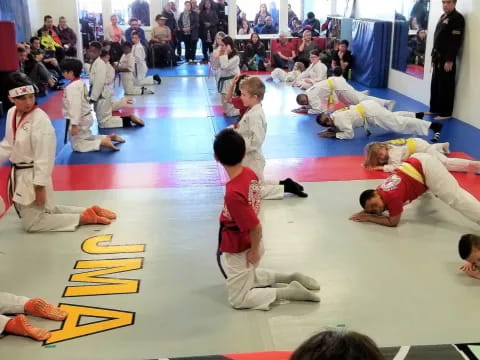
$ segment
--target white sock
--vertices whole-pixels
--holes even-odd
[[[276,297],[277,300],[304,301],[320,302],[320,298],[315,294],[304,287],[297,281],[293,281],[285,288],[277,288],[276,291],[277,296]]]
[[[316,280],[311,277],[307,276],[298,272],[294,272],[296,273],[288,274],[276,273],[275,276],[275,282],[278,283],[284,283],[288,284],[292,282],[292,281],[296,281],[298,282],[306,288],[310,290],[320,290],[320,286]]]

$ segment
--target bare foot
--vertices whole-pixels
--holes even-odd
[[[130,115],[130,118],[132,122],[139,126],[143,126],[145,125],[143,120],[138,117],[139,116],[134,115]]]
[[[128,105],[134,104],[134,100],[131,98],[126,98],[125,100],[126,104],[130,104]]]
[[[11,334],[28,337],[38,341],[43,341],[48,339],[52,335],[47,330],[35,327],[30,324],[27,319],[24,315],[17,315],[16,317],[8,321],[4,331],[9,334]]]
[[[121,150],[118,147],[113,144],[112,139],[108,136],[104,138],[101,143],[101,146],[112,149],[112,150],[116,151]]]
[[[44,318],[58,321],[62,321],[67,317],[68,313],[58,307],[48,303],[48,302],[41,298],[35,298],[28,301],[25,305],[25,312],[28,314]]]
[[[109,135],[110,139],[114,142],[123,143],[125,143],[125,140],[121,137],[113,133]]]
[[[451,118],[451,116],[438,116],[434,117],[434,120],[446,120]]]

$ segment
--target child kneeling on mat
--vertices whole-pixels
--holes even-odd
[[[261,201],[259,177],[249,168],[242,166],[242,161],[245,155],[246,148],[244,138],[232,129],[225,129],[216,136],[214,143],[214,151],[216,160],[222,164],[230,179],[226,186],[224,205],[220,218],[219,244],[217,251],[217,261],[221,271],[226,279],[227,284],[229,303],[236,309],[246,309],[269,310],[271,304],[277,300],[307,301],[320,302],[319,297],[309,290],[320,290],[318,283],[312,278],[299,273],[289,274],[281,274],[268,270],[257,268],[264,251],[262,241],[262,227],[258,216]]]
[[[56,139],[55,132],[50,119],[44,111],[35,105],[35,91],[29,78],[22,73],[16,72],[9,76],[9,100],[16,105],[10,109],[7,114],[5,136],[0,145],[0,163],[10,160],[12,167],[9,184],[9,200],[13,203],[25,230],[29,232],[56,231],[75,231],[79,225],[90,224],[110,224],[111,220],[116,218],[115,213],[97,206],[93,206],[87,209],[79,207],[63,206],[55,205],[53,199],[52,173],[55,162]]]

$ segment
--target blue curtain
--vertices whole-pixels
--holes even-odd
[[[28,0],[0,0],[0,21],[15,21],[17,42],[28,41],[31,35],[29,15],[28,6]]]
[[[407,62],[410,51],[410,49],[408,46],[408,39],[409,25],[407,21],[399,21],[395,21],[394,30],[393,52],[392,55],[392,68],[401,71],[405,72],[407,68]]]
[[[353,79],[365,86],[383,88],[388,86],[388,74],[390,63],[390,53],[392,24],[391,22],[363,19],[357,19],[353,21],[352,36],[352,51],[355,57],[353,68]]]

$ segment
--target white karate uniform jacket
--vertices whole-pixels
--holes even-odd
[[[45,208],[50,209],[54,207],[53,194],[53,189],[51,175],[54,167],[56,144],[56,138],[54,129],[48,116],[43,110],[37,107],[24,117],[21,123],[18,114],[16,121],[18,127],[16,133],[15,140],[12,124],[15,124],[14,114],[16,113],[16,107],[12,107],[7,113],[5,137],[0,144],[0,163],[3,164],[7,159],[13,164],[33,164],[33,168],[23,169],[15,171],[15,187],[13,197],[13,201],[18,204],[26,206],[32,204],[35,200],[35,196],[34,185],[44,186],[46,190],[46,201]]]
[[[312,84],[304,80],[309,79],[314,83],[316,83],[326,79],[328,70],[326,66],[320,61],[316,62],[318,63],[312,64],[303,72],[301,74],[298,78],[295,84],[303,89],[309,89],[312,85]]]
[[[125,94],[130,95],[142,95],[142,88],[135,86],[135,79],[134,75],[135,69],[135,58],[132,52],[122,55],[119,62],[119,67],[129,70],[125,72],[120,72],[120,76],[124,90]]]
[[[71,137],[71,144],[74,151],[82,152],[95,151],[100,151],[100,143],[105,136],[101,135],[96,136],[92,135],[91,127],[93,124],[93,118],[85,84],[81,79],[72,81],[64,90],[63,101],[63,112],[64,118],[70,120],[70,127],[68,130],[74,125],[78,127],[79,131],[77,135]]]
[[[331,116],[337,130],[336,134],[336,138],[341,139],[352,139],[354,136],[354,128],[363,127],[365,122],[367,127],[374,126],[378,126],[384,129],[403,134],[427,135],[431,122],[422,120],[415,118],[415,113],[402,111],[398,112],[391,112],[386,109],[373,100],[366,100],[359,103],[365,111],[366,119],[363,119],[359,112],[354,105],[347,108],[335,111]]]
[[[153,85],[154,81],[153,77],[146,77],[148,69],[145,59],[146,59],[145,49],[141,43],[133,45],[132,49],[132,53],[135,60],[135,72],[134,72],[136,80],[136,85]]]

